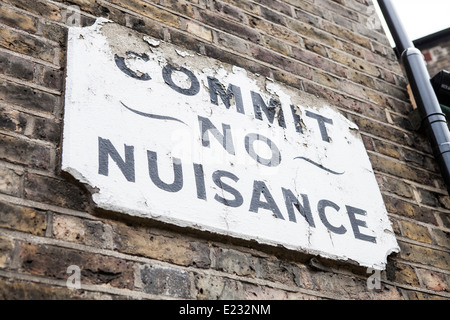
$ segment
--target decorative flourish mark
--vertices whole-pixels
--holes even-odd
[[[323,166],[322,165],[315,162],[310,159],[303,157],[297,157],[293,159],[299,159],[304,160],[316,166],[325,171],[335,175],[342,175],[346,172],[337,172],[327,168]]]
[[[120,102],[124,107],[130,111],[139,115],[142,116],[154,119],[163,120],[167,120],[179,122],[184,124],[187,125],[187,124],[180,120],[172,117],[165,116],[152,114],[146,113],[139,111],[133,109],[124,104],[121,100]]]

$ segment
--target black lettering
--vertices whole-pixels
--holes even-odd
[[[306,116],[317,120],[319,127],[321,135],[323,141],[328,142],[330,142],[330,139],[327,132],[326,125],[324,124],[333,124],[333,120],[322,116],[318,114],[308,111],[305,112]]]
[[[281,162],[281,154],[279,150],[275,144],[268,138],[259,134],[250,133],[246,135],[244,140],[245,148],[247,152],[254,160],[263,165],[270,167],[274,167],[278,166]],[[268,145],[272,153],[272,158],[268,159],[260,157],[256,152],[254,148],[254,142],[257,140],[262,141]]]
[[[198,199],[207,200],[206,196],[206,192],[204,175],[203,166],[200,164],[193,163],[194,169],[194,173],[196,185],[197,193],[197,197]]]
[[[134,71],[129,68],[126,64],[124,58],[119,56],[116,53],[114,56],[115,62],[118,68],[127,75],[138,80],[147,81],[147,80],[151,80],[151,78],[147,73],[143,73],[139,75]],[[141,59],[145,62],[149,60],[149,59],[148,55],[144,53],[140,56],[139,54],[129,51],[125,53],[128,55],[133,55]]]
[[[223,85],[215,78],[208,76],[208,82],[209,86],[210,98],[211,103],[216,104],[214,105],[219,105],[218,96],[219,95],[226,108],[229,109],[231,105],[231,98],[234,97],[236,108],[239,113],[244,114],[244,108],[241,91],[240,87],[230,84],[229,85],[226,92]]]
[[[366,216],[367,212],[361,209],[355,208],[350,206],[346,206],[347,212],[348,213],[355,238],[358,239],[370,242],[376,243],[376,238],[372,236],[367,235],[360,232],[359,227],[363,227],[367,228],[367,225],[365,221],[356,218],[356,214],[359,215]]]
[[[285,200],[285,202],[289,217],[289,220],[293,222],[297,222],[296,220],[295,213],[293,207],[295,207],[298,211],[305,219],[311,227],[315,227],[315,224],[313,218],[309,200],[307,195],[301,194],[303,203],[302,205],[292,192],[291,190],[282,188],[283,195]]]
[[[255,118],[259,120],[263,120],[261,111],[263,111],[270,123],[273,124],[277,109],[278,109],[278,123],[280,127],[286,128],[283,111],[281,107],[281,103],[277,100],[271,98],[269,102],[269,106],[264,102],[260,94],[251,91],[251,96],[253,104],[255,114]]]
[[[232,155],[235,155],[235,151],[231,134],[231,127],[226,124],[222,124],[223,133],[220,132],[212,123],[209,119],[199,116],[198,117],[202,141],[202,146],[206,147],[210,147],[210,141],[209,137],[208,132],[211,132],[214,137],[220,142],[225,150]]]
[[[337,234],[342,234],[346,233],[346,229],[342,224],[340,227],[336,227],[330,224],[330,223],[327,218],[325,212],[325,208],[330,207],[338,211],[340,210],[340,207],[336,204],[328,200],[320,200],[318,203],[318,208],[319,216],[324,225],[331,231]]]
[[[172,162],[173,162],[174,179],[173,183],[168,184],[162,181],[159,176],[158,170],[157,157],[157,153],[149,150],[147,152],[149,174],[151,179],[154,184],[159,188],[166,191],[171,192],[177,192],[181,190],[183,186],[183,178],[181,160],[177,158],[173,158]]]
[[[125,177],[129,182],[135,182],[135,172],[134,151],[134,147],[130,146],[124,145],[125,153],[125,162],[122,158],[118,152],[109,140],[98,137],[99,166],[98,173],[102,175],[109,176],[109,156],[115,162]]]
[[[190,71],[184,67],[176,68],[168,64],[162,69],[162,73],[164,81],[174,90],[179,93],[189,96],[194,96],[199,92],[200,88],[200,84],[198,80],[194,74]],[[190,82],[190,88],[183,88],[174,83],[173,78],[172,80],[172,75],[174,71],[182,72],[189,78]]]
[[[282,215],[266,185],[263,181],[254,181],[253,192],[249,211],[253,212],[258,213],[259,208],[267,209],[273,212],[277,218],[284,219]],[[263,195],[266,201],[260,201],[261,195]]]
[[[230,200],[216,194],[214,198],[218,202],[230,207],[237,207],[241,206],[243,202],[243,198],[241,194],[237,190],[223,182],[222,179],[224,177],[228,178],[236,182],[240,179],[233,174],[229,172],[221,170],[218,170],[213,173],[212,178],[214,182],[218,187],[234,196],[234,199]]]
[[[298,115],[296,111],[297,111],[295,106],[293,105],[289,106],[291,107],[292,115],[294,119],[294,121],[296,132],[301,133],[303,133],[303,131],[301,123],[301,119],[299,115]]]

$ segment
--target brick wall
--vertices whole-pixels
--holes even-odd
[[[193,299],[446,299],[450,297],[450,200],[424,133],[412,131],[408,118],[411,108],[406,90],[406,80],[384,35],[375,27],[371,0],[199,0],[185,1],[163,0],[0,0],[0,298],[7,299],[69,298],[96,299],[122,298],[143,299],[187,298]],[[66,23],[68,5],[77,5],[82,11],[82,22],[88,26],[97,17],[105,17],[135,30],[272,78],[298,89],[326,99],[359,126],[401,249],[400,253],[389,256],[387,269],[381,273],[381,289],[369,289],[367,269],[350,264],[334,262],[300,253],[173,227],[154,222],[94,210],[88,191],[60,171],[65,57],[67,28]],[[71,265],[79,266],[81,273],[81,289],[67,289],[67,268]]]
[[[427,67],[431,77],[435,76],[439,72],[442,70],[450,70],[450,56],[449,58],[450,50],[450,40],[448,39],[429,47],[422,50],[427,62]]]

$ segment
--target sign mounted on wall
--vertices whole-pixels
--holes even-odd
[[[384,270],[388,254],[399,250],[370,162],[356,126],[323,100],[247,71],[151,38],[99,18],[92,27],[69,28],[62,169],[91,187],[93,200],[100,208],[234,237],[319,255],[333,259],[357,261],[360,265]]]

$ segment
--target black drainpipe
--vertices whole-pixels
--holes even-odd
[[[391,0],[378,0],[380,7],[395,43],[400,60],[404,67],[421,119],[422,125],[425,129],[431,144],[434,156],[439,164],[443,178],[447,187],[447,190],[450,195],[450,134],[445,116],[441,109],[440,104],[432,87],[425,60],[422,54],[413,44],[407,35],[403,26],[392,4]]]

